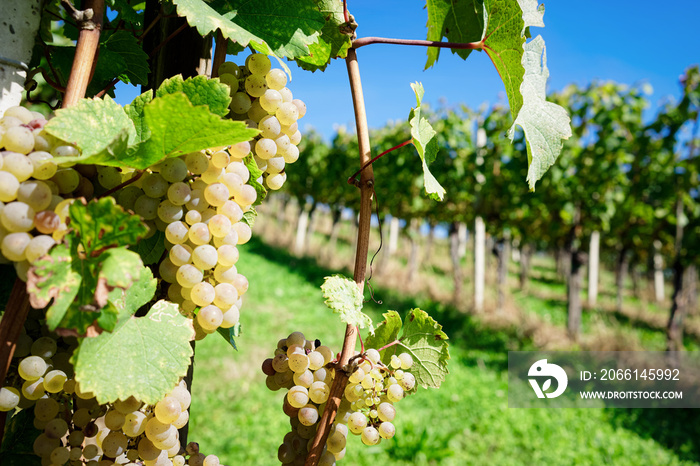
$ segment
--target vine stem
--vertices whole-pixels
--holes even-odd
[[[356,49],[366,45],[375,44],[389,44],[404,45],[421,46],[456,49],[484,49],[484,41],[468,43],[457,43],[425,40],[403,39],[399,39],[379,37],[363,37],[352,41],[352,47]]]
[[[211,78],[215,78],[219,76],[218,69],[226,60],[226,56],[228,40],[223,35],[220,30],[216,32],[214,54],[213,58]]]
[[[319,425],[304,466],[316,466],[318,462],[336,416],[349,375],[342,369],[354,354],[359,329],[353,325],[347,325],[342,350],[326,407],[320,419]],[[353,278],[361,292],[364,285],[369,247],[370,222],[372,213],[372,196],[374,192],[374,178],[372,166],[368,165],[361,173],[359,188],[361,197],[357,244]],[[366,113],[358,63],[355,49],[351,48],[348,52],[346,62],[351,90],[356,123],[359,150],[360,166],[367,164],[371,159],[371,151]]]
[[[64,108],[74,105],[84,96],[93,74],[99,47],[99,40],[102,27],[102,22],[105,10],[104,0],[86,0],[84,6],[85,10],[92,9],[93,15],[91,20],[80,23],[80,31],[69,80],[66,89],[62,106]]]
[[[383,156],[393,151],[403,147],[411,143],[412,143],[412,139],[410,139],[381,153],[373,158],[362,166],[358,171],[348,178],[348,184],[354,185],[356,182],[356,177],[364,170],[370,165]]]

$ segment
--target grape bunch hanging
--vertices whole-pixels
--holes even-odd
[[[231,88],[231,119],[244,120],[249,127],[261,129],[261,134],[252,140],[173,157],[143,170],[109,166],[55,163],[56,157],[81,155],[76,147],[44,132],[45,116],[22,107],[8,108],[0,120],[0,261],[13,264],[20,279],[26,282],[31,268],[70,232],[69,209],[74,202],[86,202],[96,198],[110,197],[125,210],[139,216],[149,228],[145,239],[162,234],[165,252],[155,267],[159,277],[159,293],[178,305],[182,314],[191,318],[197,340],[221,328],[228,329],[239,324],[242,297],[249,287],[248,280],[235,268],[240,256],[237,246],[248,242],[253,234],[247,217],[264,192],[259,186],[279,190],[286,180],[286,165],[298,160],[300,136],[297,120],[307,112],[303,102],[292,97],[284,71],[272,68],[267,56],[256,54],[249,56],[244,67],[226,61],[219,70],[220,81]],[[99,403],[92,393],[81,391],[79,382],[73,378],[72,355],[79,341],[73,336],[59,335],[40,327],[45,317],[40,308],[31,312],[0,394],[0,411],[34,411],[33,426],[41,432],[34,444],[34,452],[42,458],[42,464],[69,464],[97,465],[107,461],[121,464],[218,466],[218,457],[200,453],[196,444],[181,445],[178,430],[187,424],[190,394],[183,380],[153,406],[131,397],[111,403]],[[256,166],[256,179],[250,172]]]

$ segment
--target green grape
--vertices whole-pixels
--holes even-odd
[[[5,258],[14,262],[19,262],[25,260],[26,256],[26,249],[32,239],[32,236],[24,232],[20,232],[16,233],[12,233],[5,235],[0,246],[0,251]]]
[[[208,305],[201,308],[197,315],[196,319],[199,324],[204,330],[213,331],[217,329],[221,324],[223,320],[223,314],[221,310],[216,306],[212,305]]]
[[[262,120],[262,119],[270,114],[261,106],[260,99],[255,99],[252,103],[250,108],[247,113],[248,118],[254,123],[256,127],[258,122]]]
[[[232,111],[237,114],[246,114],[249,110],[251,108],[252,102],[249,96],[244,92],[235,92],[231,97],[231,102],[229,106]]]
[[[120,205],[125,209],[133,211],[137,199],[145,194],[139,187],[132,185],[128,185],[118,191],[116,195],[116,202]]]
[[[208,168],[201,176],[201,180],[208,185],[215,183],[220,180],[224,173],[225,173],[225,169],[221,168],[218,168],[211,163]]]
[[[162,279],[168,283],[172,283],[179,282],[177,276],[179,268],[172,263],[167,256],[159,265],[159,273]]]
[[[50,152],[56,157],[76,157],[80,155],[79,151],[74,146],[68,145],[60,145],[53,148]]]
[[[172,223],[168,225],[165,231],[166,238],[170,243],[175,244],[181,244],[187,241],[189,229],[185,223],[180,221]]]
[[[229,199],[230,195],[229,189],[227,188],[225,184],[218,182],[211,184],[205,188],[204,193],[205,198],[209,205],[216,207],[221,206]]]
[[[71,168],[59,168],[51,179],[57,186],[60,194],[65,194],[70,193],[76,190],[80,183],[80,174],[75,170]]]
[[[223,73],[218,76],[220,82],[229,86],[230,90],[230,95],[234,94],[238,91],[239,85],[238,78],[232,74],[227,73]]]
[[[52,464],[62,465],[66,463],[70,458],[70,452],[67,447],[59,446],[52,451],[50,455],[50,459]]]
[[[238,65],[232,62],[223,62],[219,67],[218,71],[219,75],[226,74],[231,74],[237,78],[239,78],[241,73],[240,69]]]
[[[296,107],[298,112],[298,119],[300,119],[305,116],[306,112],[306,105],[302,100],[298,99],[293,99],[292,102]]]
[[[56,340],[52,338],[48,337],[40,337],[32,344],[31,351],[32,356],[38,356],[45,359],[53,357],[56,354],[57,348]]]
[[[195,210],[199,212],[204,212],[209,206],[209,205],[204,196],[204,191],[199,189],[193,189],[191,192],[191,198],[186,204],[187,210]]]
[[[115,409],[111,409],[104,415],[104,420],[105,426],[109,429],[113,431],[121,429],[125,422],[125,415],[121,413]]]
[[[33,166],[33,172],[32,176],[36,179],[41,180],[48,180],[54,176],[58,168],[53,160],[53,156],[49,153],[45,151],[37,151],[29,154],[28,157]]]
[[[312,402],[317,404],[321,404],[327,401],[330,394],[330,387],[325,383],[321,381],[313,382],[309,389],[309,396]]]
[[[39,356],[30,356],[23,359],[18,366],[18,372],[21,378],[27,381],[34,381],[38,380],[43,376],[47,369],[47,365],[44,359]]]
[[[58,393],[63,390],[65,383],[67,379],[67,375],[64,371],[55,369],[57,370],[52,370],[47,373],[44,378],[44,387],[47,392],[52,393]]]
[[[181,182],[188,176],[188,168],[186,162],[179,158],[169,158],[161,164],[160,170],[160,174],[165,181],[169,183]]]
[[[185,205],[191,198],[191,190],[189,186],[185,183],[180,181],[181,182],[176,182],[169,187],[167,193],[168,200],[173,204],[179,206]]]
[[[160,173],[149,173],[141,177],[141,188],[144,192],[146,196],[153,198],[160,198],[166,195],[169,185]]]
[[[46,425],[44,429],[44,434],[48,437],[54,439],[59,439],[63,437],[68,431],[68,425],[65,420],[59,417],[51,420]]]
[[[101,186],[107,190],[110,190],[116,187],[122,183],[122,175],[119,169],[115,167],[101,166],[96,167],[97,175],[97,181]]]
[[[206,282],[199,282],[193,286],[190,292],[190,298],[196,305],[201,307],[209,305],[213,303],[215,296],[215,289],[210,283]]]
[[[245,65],[253,75],[265,75],[269,72],[271,68],[271,64],[270,60],[267,55],[255,53],[247,57]]]
[[[10,202],[16,199],[20,183],[16,177],[12,173],[5,171],[0,171],[0,202]]]
[[[52,200],[52,194],[50,186],[42,181],[28,180],[20,184],[17,194],[17,199],[33,208],[37,212],[48,208]]]
[[[285,87],[287,83],[287,76],[285,72],[280,69],[276,68],[271,70],[265,75],[266,82],[269,88],[275,90],[279,90]]]
[[[279,190],[283,186],[286,181],[286,173],[276,173],[267,177],[266,182],[267,187],[272,190]]]
[[[9,411],[15,408],[18,404],[20,400],[20,391],[13,387],[2,387],[0,390],[0,411],[4,412]]]
[[[1,223],[9,232],[28,232],[34,228],[34,222],[35,210],[29,205],[23,202],[17,201],[5,205],[0,216]]]
[[[166,396],[155,405],[154,413],[157,419],[164,424],[171,424],[178,419],[182,411],[179,401],[174,397],[170,396]]]
[[[221,168],[225,169],[230,162],[230,157],[228,153],[224,149],[216,152],[211,155],[211,164],[217,168]]]
[[[336,453],[341,451],[345,448],[347,440],[347,436],[342,434],[344,433],[336,429],[336,430],[329,435],[327,442],[327,447],[328,451],[332,453]],[[339,424],[334,424],[335,427]]]
[[[376,445],[380,440],[380,435],[376,428],[372,426],[367,426],[362,430],[361,437],[362,442],[366,445]]]
[[[198,269],[194,266],[190,264],[186,264],[179,267],[176,274],[177,281],[182,287],[187,288],[191,288],[198,283],[202,281],[203,277],[203,273]]]
[[[168,200],[166,200],[161,202],[158,206],[157,212],[158,218],[167,224],[171,224],[172,223],[181,220],[184,214],[182,207],[174,204]]]
[[[154,220],[158,215],[159,199],[151,197],[145,194],[137,198],[134,204],[134,212],[141,217],[146,220]]]
[[[25,126],[13,126],[15,127],[8,128],[2,137],[2,143],[7,151],[11,151],[23,154],[28,154],[34,149],[34,137],[32,131]]]
[[[349,417],[347,425],[351,433],[359,435],[364,429],[367,425],[367,417],[363,413],[359,412],[354,412]]]
[[[219,238],[223,238],[231,231],[232,223],[230,219],[224,215],[220,214],[217,214],[212,216],[209,220],[208,225],[210,232],[214,237]]]
[[[122,432],[129,437],[137,437],[143,433],[146,428],[147,417],[144,413],[135,410],[130,412],[125,415],[125,421],[122,427]]]
[[[60,409],[60,405],[55,399],[51,398],[38,399],[34,407],[34,412],[35,418],[41,421],[47,422],[55,418],[58,414]]]
[[[185,158],[185,162],[188,170],[195,175],[200,175],[206,171],[209,165],[209,161],[205,154],[201,152],[193,152],[188,154]]]
[[[298,418],[302,425],[309,426],[313,425],[319,420],[319,415],[317,407],[312,404],[308,404],[303,407],[299,409]]]
[[[230,328],[234,326],[239,322],[240,314],[239,308],[235,305],[233,305],[225,312],[223,312],[221,324],[219,326],[223,328]]]

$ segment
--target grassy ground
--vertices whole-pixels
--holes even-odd
[[[377,321],[380,310],[393,309],[403,311],[419,305],[442,323],[451,339],[450,374],[440,390],[422,390],[397,404],[397,438],[374,447],[366,447],[353,438],[343,465],[463,465],[476,464],[517,465],[530,463],[551,465],[596,464],[634,465],[643,464],[696,464],[700,457],[700,424],[693,410],[628,410],[594,409],[528,410],[507,408],[507,350],[534,349],[533,342],[516,327],[489,329],[481,321],[454,308],[428,299],[410,297],[405,293],[378,288],[374,294],[385,303],[366,305]],[[249,279],[251,284],[242,314],[243,333],[237,341],[240,351],[235,351],[215,334],[197,343],[190,439],[199,442],[203,453],[215,453],[228,465],[275,465],[277,447],[287,431],[288,422],[281,409],[283,393],[267,391],[259,365],[272,353],[278,339],[297,329],[339,350],[343,327],[323,303],[319,288],[324,276],[336,271],[321,268],[312,259],[298,259],[254,240],[242,249],[240,269]]]

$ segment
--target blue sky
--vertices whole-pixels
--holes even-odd
[[[558,90],[573,82],[583,86],[595,79],[616,81],[625,83],[648,82],[655,88],[650,100],[655,103],[667,97],[679,95],[678,77],[689,65],[700,62],[700,35],[697,21],[700,16],[700,0],[679,0],[668,2],[641,0],[589,0],[585,2],[566,0],[545,1],[545,28],[532,28],[532,35],[541,34],[546,41],[548,66],[550,72],[549,91]],[[435,105],[442,99],[451,105],[464,103],[475,109],[483,103],[493,103],[505,98],[503,85],[487,55],[475,51],[465,62],[444,49],[436,66],[424,72],[425,48],[391,45],[370,45],[357,50],[370,126],[378,127],[390,120],[406,118],[415,99],[409,84],[420,80],[425,88],[425,100]],[[307,103],[307,115],[300,122],[301,126],[312,125],[328,138],[339,123],[354,128],[352,105],[344,60],[335,60],[325,72],[310,73],[291,65],[293,79],[289,86],[294,95]],[[358,36],[379,36],[410,39],[425,39],[426,12],[423,1],[401,0],[348,0],[348,6],[359,24]],[[117,89],[119,103],[127,103],[136,93]]]

